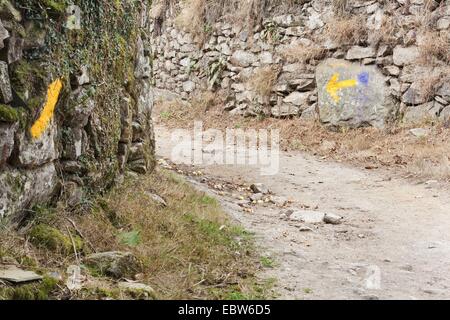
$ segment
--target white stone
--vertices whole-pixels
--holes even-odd
[[[310,94],[307,92],[300,92],[294,91],[296,92],[293,92],[286,97],[284,98],[283,102],[287,103],[291,103],[296,106],[301,106],[305,104],[308,100],[308,98]]]
[[[393,55],[394,64],[398,66],[402,66],[414,63],[419,57],[421,55],[417,46],[403,47],[399,45],[398,45],[394,48]]]

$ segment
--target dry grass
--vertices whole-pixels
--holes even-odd
[[[312,63],[321,59],[325,57],[326,51],[323,47],[313,45],[309,46],[306,46],[302,44],[293,44],[284,49],[281,53],[283,57],[287,62],[292,63],[298,62],[306,64],[308,63]]]
[[[327,26],[325,32],[329,39],[330,39],[338,45],[355,45],[363,43],[367,41],[368,37],[368,31],[366,25],[366,20],[364,16],[360,15],[356,15],[348,17],[333,17],[331,20],[327,22]]]
[[[346,12],[348,5],[348,0],[333,0],[332,3],[333,11],[335,15],[340,16],[344,15]]]
[[[175,21],[175,25],[179,28],[189,33],[193,36],[195,40],[199,42],[203,42],[205,37],[205,20],[206,0],[186,0],[182,5],[180,14],[176,17]]]
[[[397,34],[399,30],[397,23],[396,17],[388,16],[384,16],[381,24],[381,28],[376,33],[371,35],[371,41],[372,46],[376,46],[381,44],[392,45],[396,45],[399,40]]]
[[[256,69],[252,77],[248,80],[248,84],[251,89],[261,96],[267,100],[272,92],[273,88],[277,81],[280,70],[280,66],[276,65],[272,65],[270,66],[266,66]]]
[[[189,104],[180,100],[166,101],[157,100],[155,104],[155,109],[160,118],[167,122],[169,124],[180,125],[183,127],[187,126],[191,119],[200,119],[206,116],[216,105],[223,105],[226,99],[226,93],[221,91],[216,92],[208,91],[199,91],[194,94],[193,95],[191,103]]]
[[[425,64],[432,65],[448,65],[450,62],[450,39],[447,35],[434,31],[427,31],[422,34],[422,40],[419,44],[419,49],[421,54],[420,61]]]
[[[63,207],[43,210],[33,219],[32,224],[45,223],[57,228],[67,235],[81,233],[85,242],[91,244],[79,252],[81,258],[93,251],[100,252],[112,250],[130,251],[136,255],[142,264],[142,271],[137,280],[152,286],[160,299],[225,299],[237,296],[243,298],[264,298],[264,288],[257,284],[253,275],[256,269],[257,261],[251,257],[252,248],[250,236],[241,228],[232,224],[215,199],[196,191],[181,178],[167,171],[159,171],[154,174],[132,178],[127,178],[123,184],[86,206],[76,208],[75,212],[70,212]],[[78,264],[73,253],[64,255],[29,244],[26,228],[19,232],[2,227],[0,234],[0,259],[15,260],[18,265],[28,269],[44,271],[57,271],[64,276],[67,265]],[[83,270],[86,280],[81,291],[68,292],[62,282],[51,296],[57,298],[68,297],[75,299],[131,298],[118,289],[114,281]],[[134,232],[137,236],[134,243],[124,243],[119,236],[126,232]],[[155,193],[167,200],[167,207],[163,207],[150,198],[147,193]],[[68,217],[74,222],[76,229],[66,221]]]
[[[419,92],[422,97],[424,97],[425,101],[431,101],[436,95],[436,93],[442,85],[444,83],[442,82],[444,78],[443,73],[438,73],[440,74],[428,75],[429,76],[424,75],[418,81],[420,85],[419,88]]]
[[[443,154],[439,156],[435,156],[438,150],[432,150],[431,156],[424,150],[420,150],[413,161],[408,166],[408,171],[419,177],[430,179],[445,180],[450,181],[450,161],[448,156]],[[448,149],[445,149],[444,152],[448,152]]]

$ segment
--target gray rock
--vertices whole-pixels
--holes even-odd
[[[0,218],[14,216],[23,210],[37,204],[41,205],[47,203],[50,198],[54,195],[56,186],[58,182],[58,178],[55,167],[53,163],[49,163],[33,169],[23,170],[13,169],[6,167],[0,171]]]
[[[1,102],[5,104],[9,103],[13,100],[12,93],[9,76],[7,63],[3,61],[0,61],[0,84]]]
[[[145,158],[145,146],[144,142],[135,142],[137,143],[133,143],[129,148],[129,152],[128,159],[129,161],[133,161],[143,159]],[[126,146],[130,145],[127,142]]]
[[[361,59],[368,58],[376,57],[376,50],[372,47],[368,47],[354,46],[347,52],[346,59],[349,60],[357,60]]]
[[[393,58],[394,64],[398,66],[402,66],[414,63],[419,58],[420,54],[419,50],[417,46],[403,47],[399,45],[394,48],[393,54]]]
[[[141,268],[141,266],[137,258],[130,252],[111,251],[113,252],[105,252],[92,254],[88,256],[84,259],[85,264],[90,267],[94,269],[101,274],[117,278],[131,277],[138,273]]]
[[[220,52],[224,55],[229,56],[233,53],[232,52],[228,44],[224,43],[223,42],[220,46]]]
[[[328,213],[324,215],[323,220],[326,224],[331,224],[335,225],[340,224],[342,223],[343,217],[333,214]]]
[[[9,157],[10,157],[14,147],[14,135],[18,127],[18,123],[14,124],[2,123],[0,121],[0,171],[6,162]]]
[[[5,45],[4,46],[4,41],[5,39],[9,38],[9,34],[8,30],[4,27],[0,19],[0,49],[3,49]]]
[[[429,135],[430,131],[428,129],[420,128],[414,128],[409,130],[409,132],[414,136],[418,138],[423,138]]]
[[[402,70],[400,75],[399,80],[403,82],[413,83],[419,79],[423,78],[423,74],[431,77],[435,77],[439,76],[439,70],[436,69],[438,68],[433,68],[429,66],[424,66],[413,64],[409,65],[404,66]]]
[[[133,109],[132,101],[131,97],[123,96],[122,98],[121,96],[120,111],[121,133],[119,142],[127,144],[131,143],[132,137],[132,126],[133,114],[132,107]]]
[[[91,97],[95,92],[93,88],[79,88],[76,90],[71,92],[67,104],[63,107],[65,107],[65,120],[68,126],[72,128],[82,128],[86,126],[89,118],[93,111],[95,107],[95,100]]]
[[[450,79],[446,79],[443,83],[443,85],[439,89],[436,94],[441,97],[449,103],[450,103]]]
[[[16,147],[18,152],[14,156],[13,162],[20,167],[27,167],[25,168],[37,167],[50,162],[58,158],[58,154],[55,142],[58,132],[58,128],[53,118],[44,133],[39,138],[32,138],[23,132],[19,133],[16,142]]]
[[[70,181],[65,181],[62,186],[63,194],[63,198],[65,202],[70,207],[74,207],[78,205],[82,202],[84,194],[82,189],[76,182]]]
[[[147,163],[145,159],[140,159],[138,160],[132,161],[128,163],[128,168],[132,171],[136,172],[137,173],[143,174],[147,173],[148,169]]]
[[[183,91],[189,93],[190,93],[194,91],[196,86],[194,82],[189,80],[190,81],[183,82],[182,87],[183,87]]]
[[[251,185],[250,188],[254,194],[255,193],[268,194],[270,191],[264,184],[260,183],[255,183]]]
[[[409,88],[403,95],[401,99],[401,101],[409,105],[418,105],[427,102],[433,98],[433,97],[429,96],[425,96],[427,95],[422,91],[422,84],[418,82],[414,82]]]
[[[257,60],[257,58],[255,54],[246,51],[240,50],[236,50],[231,57],[230,61],[233,65],[241,67],[248,67],[254,64]]]
[[[444,106],[448,105],[449,103],[448,101],[443,98],[439,96],[435,96],[435,101],[440,104]]]
[[[265,52],[261,52],[259,56],[259,59],[262,64],[272,64],[274,61],[272,53],[268,51],[263,51]]]
[[[0,270],[0,280],[5,280],[9,282],[17,284],[18,283],[27,283],[35,281],[38,281],[43,279],[43,277],[39,275],[32,271],[28,271],[18,268],[15,266],[3,266]]]
[[[276,205],[276,206],[281,207],[285,206],[288,202],[288,201],[285,197],[279,196],[271,196],[270,198],[270,202]]]
[[[154,193],[150,192],[145,192],[145,193],[150,199],[158,204],[163,207],[167,207],[167,202],[160,196]]]
[[[290,220],[313,224],[322,223],[325,215],[324,213],[315,211],[297,210],[295,210],[289,217]]]
[[[440,112],[439,119],[443,122],[448,124],[449,126],[450,124],[450,106],[447,106]]]
[[[376,66],[362,66],[356,63],[351,63],[344,60],[328,59],[318,66],[316,70],[316,80],[318,91],[318,106],[320,119],[322,123],[331,126],[340,126],[357,127],[370,125],[380,128],[384,128],[391,117],[395,105],[391,99],[385,78]]]
[[[300,92],[294,91],[286,97],[283,100],[284,103],[290,103],[296,106],[302,106],[306,104],[308,100],[310,93],[308,92]]]
[[[8,64],[10,64],[20,60],[22,58],[23,52],[24,43],[24,39],[19,36],[16,32],[12,32],[11,36],[8,42],[7,55],[7,60]]]
[[[87,134],[82,128],[67,128],[64,130],[63,147],[63,151],[62,158],[70,160],[76,160],[86,151],[86,147],[88,139]]]
[[[147,285],[141,283],[131,282],[119,282],[118,285],[119,289],[120,289],[131,295],[132,297],[140,299],[147,299],[152,300],[157,298],[157,296],[155,290],[151,287]]]
[[[437,26],[436,26],[438,30],[444,30],[449,29],[450,25],[450,17],[441,17],[437,22]]]
[[[294,24],[295,23],[295,19],[293,15],[291,14],[284,14],[286,15],[282,15],[273,17],[272,21],[276,23],[278,26],[283,27],[288,27]]]
[[[324,25],[324,23],[321,18],[322,18],[322,15],[321,14],[316,12],[313,10],[312,9],[309,13],[309,17],[307,21],[306,22],[306,26],[311,30],[315,30],[323,27]]]
[[[303,92],[308,91],[314,90],[316,87],[315,81],[314,80],[304,79],[294,79],[289,81],[289,84],[294,87],[295,86],[297,91]]]
[[[90,80],[88,68],[87,66],[83,65],[75,76],[76,85],[78,86],[82,86],[90,83]]]
[[[411,107],[405,109],[402,121],[407,124],[420,124],[425,120],[436,119],[439,114],[441,106],[434,102],[430,102],[422,105]]]
[[[249,197],[251,201],[256,202],[263,199],[264,195],[263,193],[255,193],[251,195],[249,196],[251,197]]]
[[[400,68],[396,66],[392,65],[393,66],[387,66],[383,68],[388,75],[395,76],[399,76],[400,72]]]
[[[273,117],[282,117],[295,116],[299,115],[300,112],[299,107],[289,103],[282,103],[282,104],[272,107],[271,112],[271,113]]]
[[[317,109],[317,104],[313,104],[304,110],[301,114],[301,118],[303,119],[313,121],[311,120],[316,120],[318,116]]]
[[[69,173],[77,174],[81,173],[82,169],[82,168],[81,164],[76,161],[70,160],[68,161],[62,161],[61,164],[61,168],[64,172]]]
[[[304,28],[302,27],[297,26],[293,27],[289,27],[285,29],[281,30],[281,32],[287,36],[300,37],[304,34]]]
[[[145,54],[145,50],[143,42],[141,36],[139,36],[137,40],[136,51],[137,51],[136,56],[136,61],[134,74],[137,79],[143,79],[150,78],[151,74],[151,66],[150,57]]]

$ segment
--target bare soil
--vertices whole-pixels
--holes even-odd
[[[263,278],[277,278],[276,290],[280,299],[450,299],[450,217],[449,185],[444,181],[415,180],[405,176],[405,171],[386,170],[369,166],[353,166],[320,155],[312,155],[305,152],[287,150],[280,154],[280,172],[273,176],[261,176],[259,166],[223,165],[189,167],[175,166],[180,173],[185,173],[197,188],[215,195],[229,214],[255,235],[263,256],[275,260],[259,276]],[[262,183],[269,187],[274,195],[284,197],[292,201],[284,209],[268,203],[252,204],[250,209],[241,207],[243,199],[250,194],[246,186],[254,182]],[[340,225],[319,223],[307,224],[282,218],[280,211],[288,208],[336,214],[345,217]],[[170,159],[172,149],[170,131],[159,124],[155,129],[157,142],[157,153],[161,158]],[[301,231],[310,226],[311,231]]]

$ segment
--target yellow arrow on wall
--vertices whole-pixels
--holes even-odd
[[[39,117],[35,122],[31,128],[30,131],[31,136],[36,139],[40,137],[44,133],[48,126],[53,116],[55,109],[56,105],[58,101],[61,90],[63,86],[62,82],[59,78],[49,85],[47,92],[47,99],[43,109]]]
[[[339,74],[337,73],[332,76],[326,87],[326,89],[328,93],[333,99],[336,103],[339,102],[340,98],[338,94],[338,91],[343,89],[357,86],[358,81],[355,79],[351,79],[347,80],[339,81]]]

